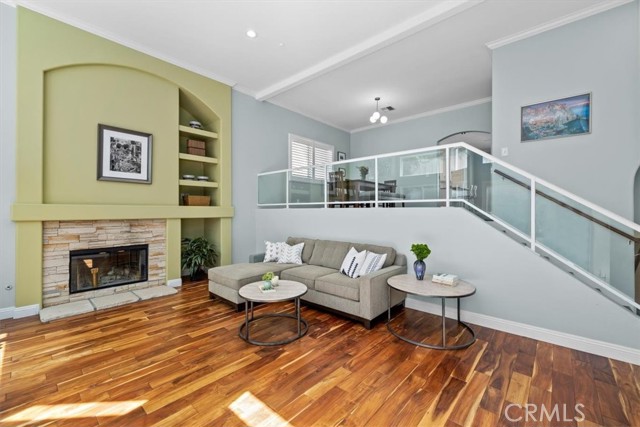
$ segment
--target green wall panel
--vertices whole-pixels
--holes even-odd
[[[176,85],[147,73],[129,68],[104,65],[87,65],[61,68],[45,72],[44,89],[44,202],[60,204],[141,204],[150,205],[175,204],[178,190],[177,181],[178,172],[176,158],[178,147],[177,125],[178,121],[178,89]],[[152,134],[152,184],[148,184],[102,181],[96,179],[98,148],[98,123]]]

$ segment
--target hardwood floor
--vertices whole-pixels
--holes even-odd
[[[303,315],[309,323],[308,335],[286,346],[260,347],[247,344],[236,335],[245,313],[235,313],[226,305],[209,299],[205,282],[184,287],[177,295],[43,324],[36,318],[0,321],[0,425],[157,426],[433,426],[640,426],[640,367],[485,328],[474,326],[479,340],[472,346],[462,351],[438,351],[417,347],[392,337],[382,322],[369,331],[356,323],[303,306]],[[399,316],[394,326],[424,334],[437,342],[441,328],[437,317],[406,309]],[[272,337],[293,325],[265,323],[255,325]],[[257,313],[275,310],[292,311],[291,303],[258,307]],[[450,333],[455,335],[457,326],[451,321]]]

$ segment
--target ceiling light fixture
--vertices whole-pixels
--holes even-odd
[[[389,119],[385,116],[380,114],[379,109],[379,105],[380,97],[376,97],[375,99],[376,103],[376,109],[369,119],[371,123],[376,123],[379,119],[381,124],[386,124],[388,120]]]
[[[249,29],[246,33],[247,37],[252,38],[256,38],[257,36],[257,34],[255,30]]]

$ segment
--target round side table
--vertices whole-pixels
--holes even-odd
[[[433,283],[430,275],[425,275],[424,280],[416,280],[415,275],[406,274],[394,276],[388,279],[388,314],[387,329],[395,336],[400,339],[415,345],[427,348],[443,350],[449,350],[462,349],[468,347],[476,341],[475,333],[470,326],[460,320],[460,298],[471,296],[476,292],[476,288],[468,282],[463,281],[459,281],[456,286],[449,286],[437,283]],[[401,335],[392,328],[391,323],[391,288],[410,294],[426,297],[441,298],[442,314],[442,345],[429,344],[413,340]],[[471,333],[471,339],[464,343],[449,346],[446,344],[445,307],[445,300],[455,298],[457,302],[457,322]]]
[[[286,280],[280,280],[278,285],[273,292],[262,292],[259,287],[264,282],[254,282],[244,286],[239,289],[239,295],[247,301],[245,305],[245,320],[239,329],[239,336],[247,342],[255,345],[272,346],[286,344],[294,341],[305,335],[308,329],[308,325],[305,319],[302,318],[300,312],[300,297],[307,293],[307,286],[299,282]],[[249,329],[250,324],[262,318],[268,317],[292,318],[297,320],[297,334],[290,338],[277,341],[260,341],[250,338]],[[289,300],[294,300],[295,308],[295,315],[280,313],[269,313],[258,316],[254,316],[254,302],[269,303],[288,301]]]

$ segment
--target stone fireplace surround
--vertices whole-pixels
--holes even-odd
[[[166,220],[150,219],[139,220],[98,220],[76,221],[43,221],[43,283],[42,306],[46,307],[139,289],[166,284]],[[149,244],[148,281],[120,286],[73,294],[69,294],[69,254],[71,250],[90,249],[131,245]]]

